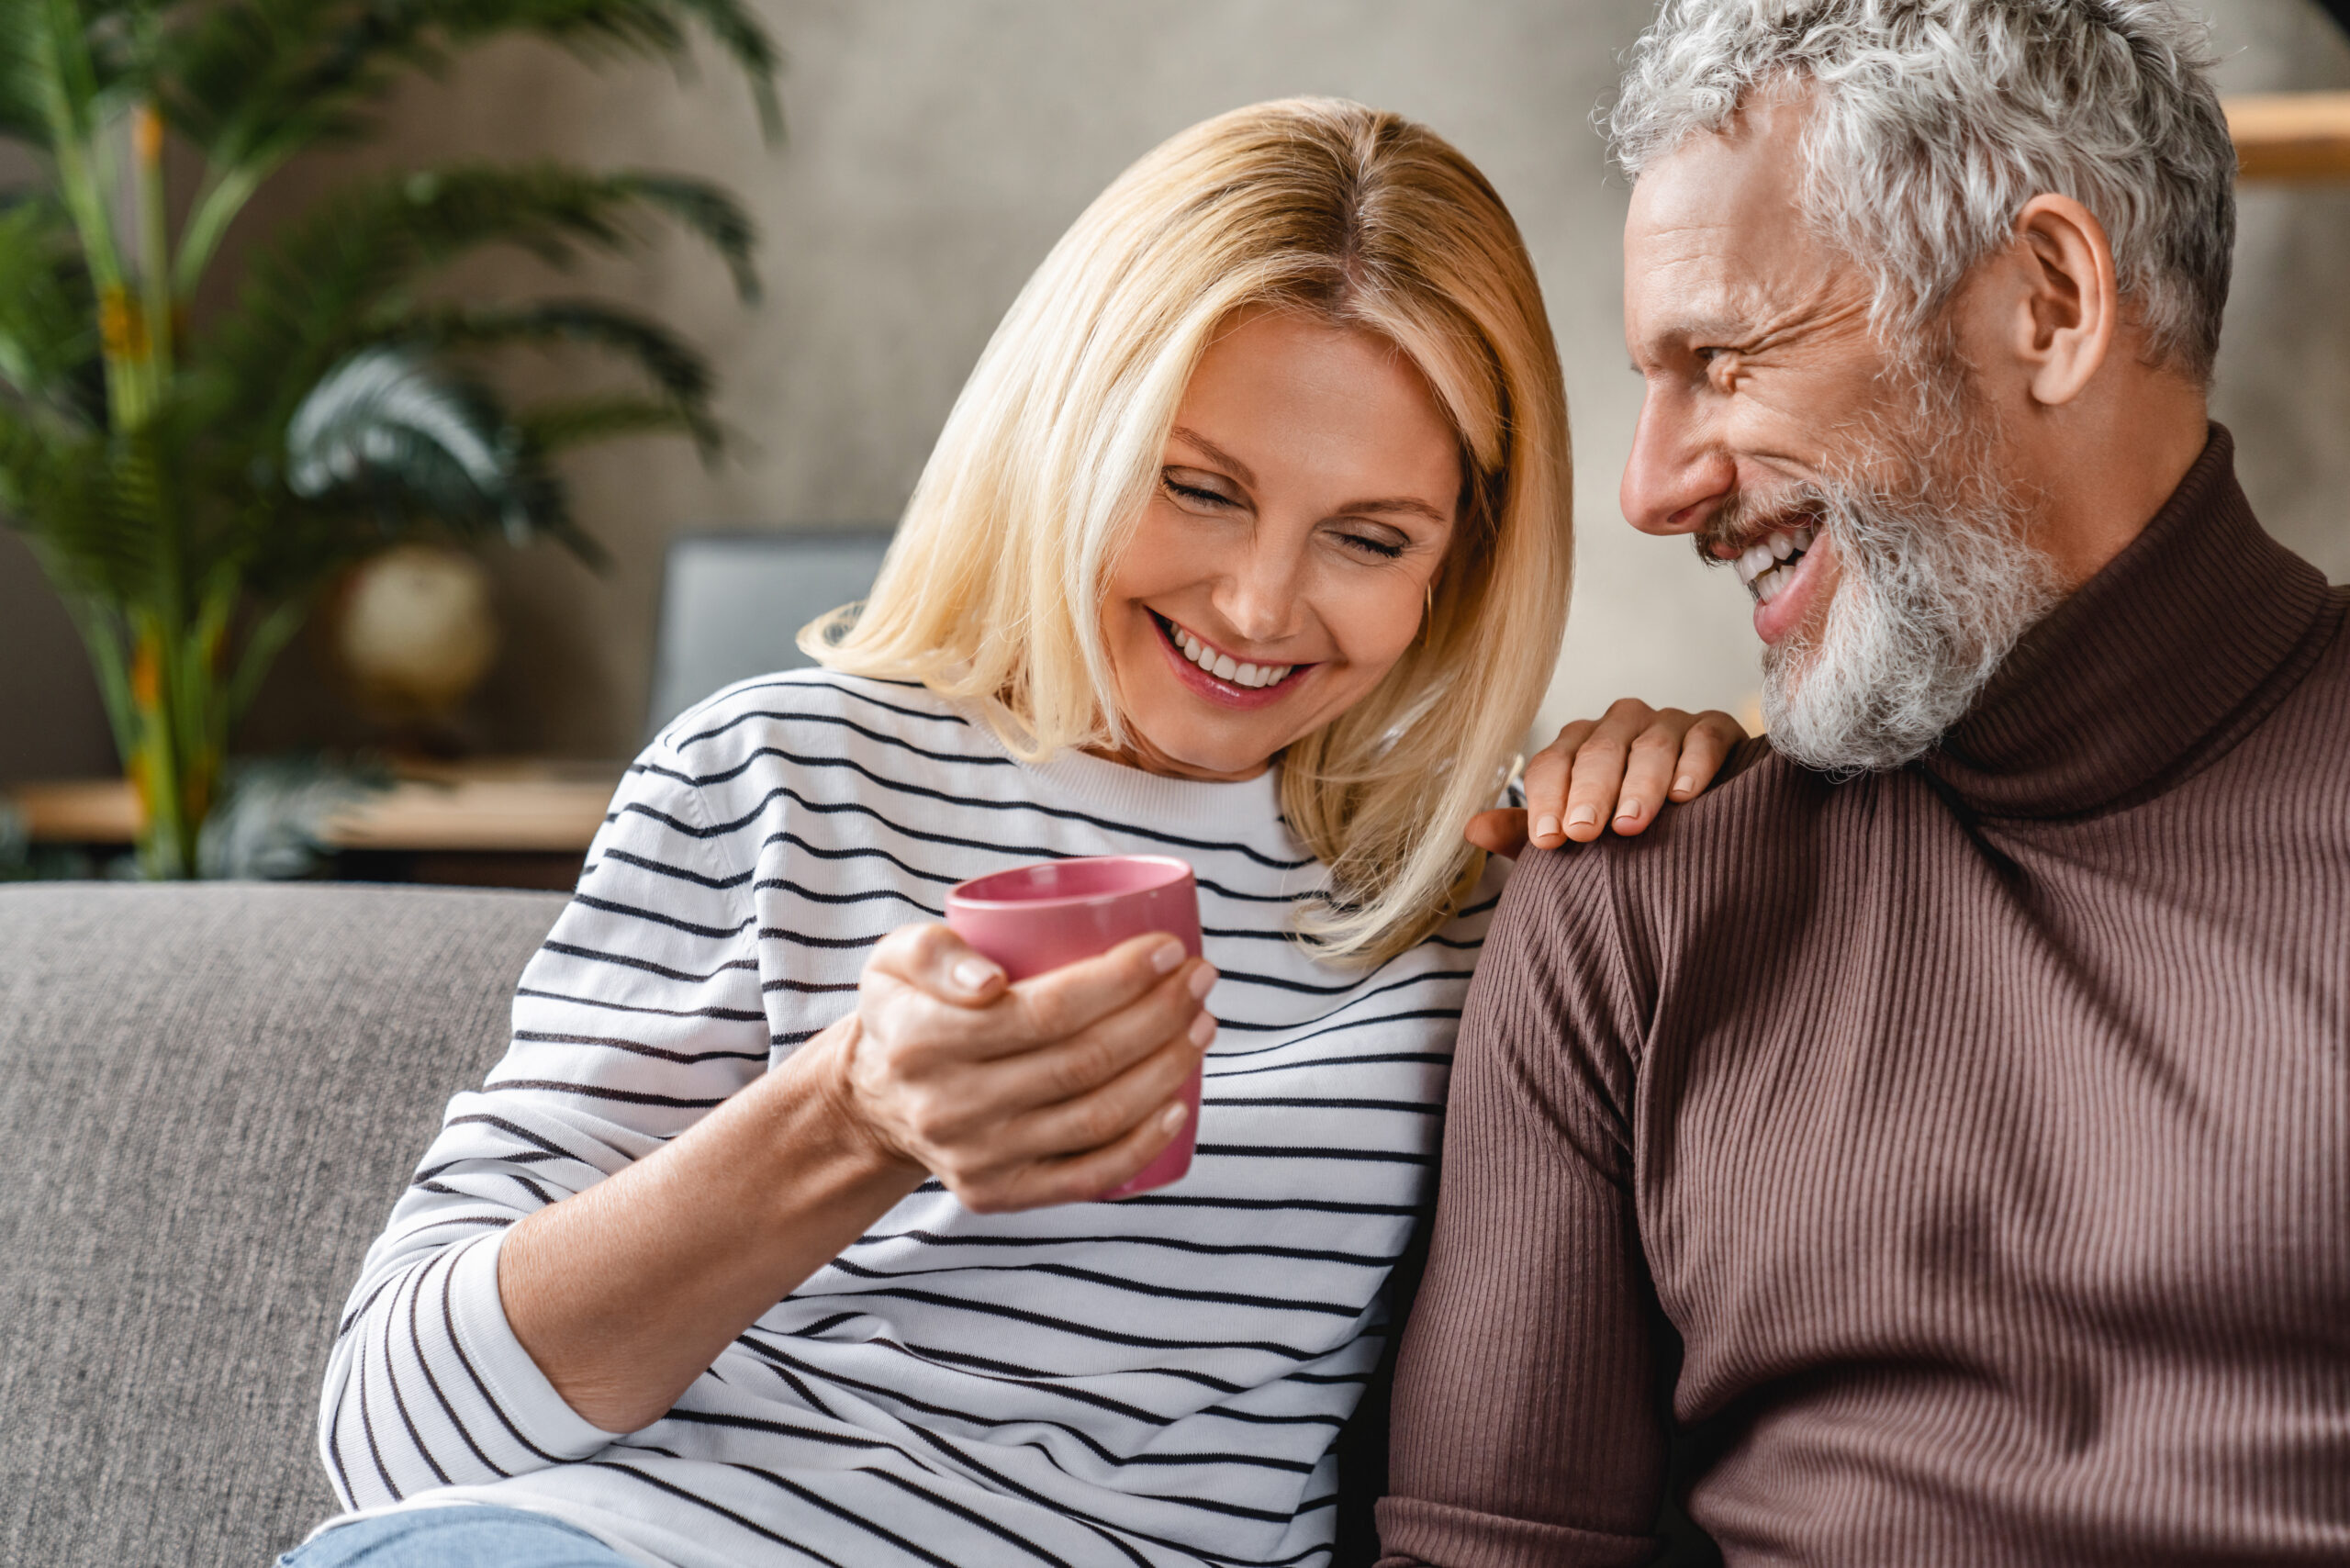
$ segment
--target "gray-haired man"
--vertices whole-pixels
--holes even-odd
[[[1628,339],[1648,395],[1622,499],[1636,527],[1688,535],[1754,590],[1771,740],[1654,831],[1522,862],[1480,967],[1460,1041],[1433,1251],[1397,1378],[1393,1493],[1379,1513],[1388,1562],[1472,1568],[1643,1561],[1664,1479],[1661,1392],[1696,1437],[1688,1507],[1734,1564],[2350,1562],[2350,599],[2259,531],[2204,405],[2229,269],[2233,159],[2193,23],[2156,0],[1673,0],[1634,54],[1612,129],[1635,186],[1626,239]]]

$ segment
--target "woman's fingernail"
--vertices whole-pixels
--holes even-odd
[[[1641,803],[1636,800],[1627,799],[1621,802],[1616,818],[1617,822],[1638,820],[1641,813]]]
[[[1217,1029],[1217,1022],[1213,1015],[1202,1011],[1194,1019],[1188,1031],[1189,1038],[1195,1047],[1204,1049],[1214,1038]]]
[[[1170,1132],[1180,1129],[1189,1114],[1189,1109],[1185,1104],[1179,1103],[1167,1107],[1160,1114],[1159,1121],[1162,1129]]]
[[[1214,967],[1203,963],[1193,974],[1187,983],[1192,995],[1197,1000],[1204,1000],[1220,977]]]
[[[1693,791],[1695,786],[1693,778],[1684,774],[1674,781],[1673,790],[1675,793],[1684,794]]]
[[[957,984],[967,991],[976,992],[983,990],[1002,972],[996,966],[979,959],[966,959],[956,966],[952,971],[952,977]]]
[[[1161,975],[1169,973],[1183,961],[1185,952],[1181,943],[1170,938],[1154,949],[1151,955],[1151,962],[1155,970]]]
[[[1595,809],[1588,805],[1583,805],[1571,808],[1568,822],[1571,827],[1595,825],[1598,820]]]
[[[1532,837],[1538,839],[1557,836],[1561,832],[1561,825],[1556,816],[1545,815],[1537,822]]]

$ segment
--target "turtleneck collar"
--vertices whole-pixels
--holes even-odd
[[[2344,605],[2318,571],[2263,532],[2233,475],[2232,436],[2215,424],[2205,449],[2178,487],[2137,539],[2022,638],[1972,709],[1918,765],[1986,818],[2061,818],[2119,808],[2155,796],[2225,752],[2291,690],[2339,629]]]

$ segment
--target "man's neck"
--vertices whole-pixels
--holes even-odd
[[[2033,542],[2053,563],[2067,593],[2093,577],[2133,541],[2170,498],[2205,447],[2210,432],[2203,391],[2167,373],[2149,372],[2134,377],[2126,405],[2069,409],[2065,418],[2036,421],[2018,441],[2019,469],[2031,476],[2038,498]]]

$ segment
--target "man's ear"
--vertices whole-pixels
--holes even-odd
[[[2012,344],[2026,373],[2032,399],[2045,407],[2063,406],[2076,398],[2102,367],[2123,321],[2110,241],[2103,226],[2083,204],[2068,196],[2044,193],[2025,203],[2015,222],[2015,259],[2021,285],[2011,325]]]

